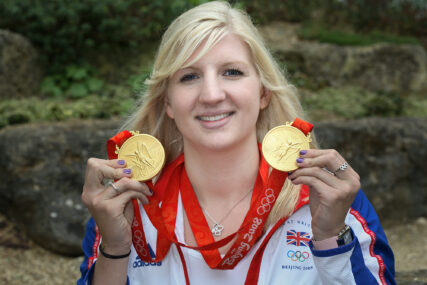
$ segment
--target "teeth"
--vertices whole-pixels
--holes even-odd
[[[213,116],[199,116],[200,119],[204,121],[214,121],[222,119],[230,115],[230,113],[226,113],[222,114]]]

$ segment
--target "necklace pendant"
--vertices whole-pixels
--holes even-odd
[[[221,225],[222,224],[215,223],[211,230],[211,231],[214,237],[215,236],[221,236],[222,232],[224,228],[225,227]]]

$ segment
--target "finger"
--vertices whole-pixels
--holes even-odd
[[[335,175],[323,169],[324,168],[314,167],[310,167],[308,168],[300,168],[294,171],[293,173],[288,176],[291,181],[292,181],[301,176],[307,176],[314,177],[320,180],[331,187],[338,188],[342,187],[343,182],[339,179],[334,176]]]
[[[312,176],[304,175],[300,175],[291,180],[291,182],[295,185],[299,185],[303,184],[309,186],[310,190],[310,192],[314,192],[313,191],[317,193],[316,195],[323,195],[321,196],[329,195],[336,192],[338,190],[328,185],[324,182],[316,177]]]
[[[360,188],[360,181],[354,178],[347,180],[342,180],[335,177],[329,174],[325,170],[324,172],[329,176],[331,180],[325,181],[311,174],[313,173],[304,169],[299,169],[298,172],[300,173],[293,173],[289,176],[292,180],[291,181],[294,185],[298,185],[303,184],[308,185],[312,190],[316,192],[320,195],[324,197],[330,197],[327,199],[338,200],[353,200]],[[337,183],[329,182],[335,180]]]
[[[137,199],[142,202],[140,203],[147,204],[149,203],[149,198],[148,200],[147,196],[140,192],[138,191],[130,190],[125,192],[124,192],[116,197],[112,200],[117,206],[121,205],[122,208],[123,206],[123,211],[125,210],[126,206],[131,200],[132,199]]]
[[[124,215],[127,220],[129,224],[132,224],[134,215],[133,206],[133,204],[130,200],[126,205],[124,211]]]
[[[100,185],[102,185],[105,178],[114,179],[118,179],[124,176],[130,176],[130,170],[125,171],[123,170],[127,163],[123,160],[106,160],[95,158],[88,158],[85,179],[85,186],[88,188],[95,189],[100,188]]]
[[[338,168],[345,163],[344,158],[335,150],[325,150],[312,149],[308,150],[300,151],[300,158],[297,159],[297,164],[300,168],[313,167],[326,168],[331,172],[335,173]],[[358,178],[358,174],[347,164],[347,169],[344,171],[339,171],[339,178],[349,179],[354,176]]]
[[[130,191],[134,191],[139,192],[144,195],[147,196],[152,196],[153,194],[152,190],[144,183],[131,179],[128,177],[123,177],[112,185],[111,185],[105,189],[104,199],[110,199],[125,192]],[[115,188],[114,190],[114,186],[118,189],[116,190]]]
[[[126,167],[126,162],[125,160],[113,159],[111,160],[104,160],[106,161],[106,165],[107,165],[113,168],[122,168]]]

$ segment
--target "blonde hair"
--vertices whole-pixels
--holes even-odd
[[[154,135],[161,141],[165,149],[167,163],[173,160],[182,152],[183,144],[181,135],[172,119],[167,116],[165,110],[165,97],[169,78],[178,70],[192,64],[202,57],[218,42],[228,33],[233,33],[248,45],[263,87],[272,95],[269,105],[260,112],[257,123],[257,138],[261,143],[267,131],[276,126],[293,121],[296,117],[304,118],[304,114],[299,101],[294,87],[287,82],[280,68],[266,47],[264,41],[248,15],[243,11],[231,7],[229,3],[220,1],[215,1],[200,5],[184,13],[172,22],[164,34],[156,56],[151,76],[146,81],[146,90],[142,97],[141,107],[134,113],[124,125],[123,129],[137,130]],[[286,181],[276,203],[270,215],[266,226],[273,224],[282,217],[290,215],[293,211],[298,198],[300,188]],[[206,41],[198,56],[190,62],[186,62],[203,41]]]

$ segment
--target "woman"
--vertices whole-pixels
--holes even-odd
[[[160,140],[165,149],[167,165],[153,186],[130,179],[133,173],[124,160],[89,159],[82,199],[92,215],[83,244],[86,257],[81,267],[82,277],[78,284],[186,284],[361,284],[394,283],[394,258],[373,208],[360,190],[359,176],[335,150],[302,149],[297,160],[298,169],[289,174],[269,169],[260,151],[259,144],[270,129],[304,116],[293,88],[285,79],[247,15],[223,2],[210,2],[189,10],[174,21],[164,34],[141,106],[123,128],[151,134]],[[130,199],[138,199],[145,207],[132,203]],[[104,186],[104,178],[117,180]],[[169,213],[162,216],[167,206]]]

